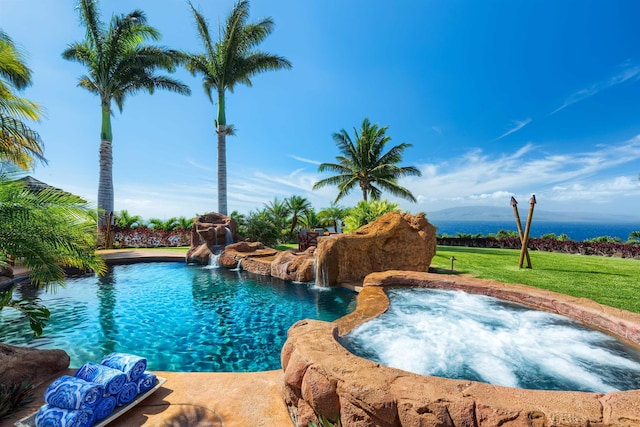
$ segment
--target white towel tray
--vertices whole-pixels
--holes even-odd
[[[157,381],[154,387],[146,392],[139,395],[132,401],[128,404],[123,406],[117,407],[115,409],[110,416],[93,425],[92,427],[103,427],[131,409],[162,386],[166,381],[166,379],[162,377],[157,377]],[[36,427],[35,421],[36,411],[28,416],[17,421],[14,425],[17,427]]]

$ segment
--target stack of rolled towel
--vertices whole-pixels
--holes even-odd
[[[36,414],[35,423],[37,427],[88,427],[108,417],[116,407],[128,404],[138,395],[146,392],[155,386],[157,378],[153,373],[146,371],[147,361],[144,357],[121,353],[113,353],[106,356],[100,364],[88,362],[76,372],[74,377],[68,376],[63,376],[55,380],[47,389],[44,396],[45,403]]]

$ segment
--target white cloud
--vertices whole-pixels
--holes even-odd
[[[495,141],[499,140],[518,131],[533,121],[530,117],[526,119],[521,121],[513,121],[512,124],[512,128],[507,131],[494,140]]]
[[[640,66],[628,66],[621,71],[621,72],[606,80],[592,84],[590,87],[579,90],[571,95],[557,108],[550,113],[550,116],[564,109],[569,106],[581,101],[582,101],[595,95],[602,91],[623,83],[634,78],[640,77]]]
[[[473,150],[456,159],[449,159],[447,166],[435,164],[420,165],[423,176],[407,178],[401,182],[421,201],[416,205],[401,202],[404,209],[414,210],[435,210],[458,205],[497,204],[508,203],[511,195],[528,199],[532,193],[543,195],[546,201],[562,203],[573,200],[592,201],[600,203],[611,203],[619,198],[629,198],[635,205],[640,205],[640,185],[636,171],[627,176],[610,177],[611,172],[617,172],[623,165],[640,160],[640,135],[626,141],[597,147],[593,150],[564,155],[546,154],[532,144],[528,144],[514,152],[492,157],[479,150]]]
[[[301,162],[307,163],[315,165],[320,165],[322,162],[314,160],[301,157],[294,155],[289,155],[289,157],[290,157]]]

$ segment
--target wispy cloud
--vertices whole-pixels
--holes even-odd
[[[526,119],[521,121],[513,121],[512,124],[512,128],[507,131],[495,139],[494,141],[500,140],[501,139],[518,131],[533,121],[530,117]]]
[[[440,135],[442,135],[443,131],[442,130],[439,126],[432,126],[431,129],[435,132]]]
[[[307,163],[315,165],[320,165],[322,162],[314,160],[301,157],[294,155],[289,155],[289,157],[290,157],[301,162]]]
[[[531,193],[544,194],[547,199],[559,203],[573,199],[585,202],[590,200],[600,203],[607,199],[610,203],[614,198],[633,195],[632,200],[640,199],[640,183],[635,170],[626,177],[621,171],[624,164],[632,164],[640,159],[640,135],[626,141],[608,144],[593,150],[562,155],[544,153],[541,148],[528,143],[517,151],[497,156],[490,156],[479,150],[473,150],[456,159],[449,159],[447,165],[430,164],[420,166],[423,176],[405,179],[402,183],[422,202],[423,209],[431,209],[435,206],[474,204],[494,204],[504,200],[507,204],[510,194],[527,198]]]
[[[640,77],[640,66],[627,66],[623,71],[606,80],[592,84],[590,87],[579,90],[568,97],[559,107],[552,111],[549,115],[552,115],[566,108],[571,105],[589,98],[605,90],[623,83],[629,80]]]

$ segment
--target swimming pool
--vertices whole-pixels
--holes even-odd
[[[114,351],[138,354],[147,358],[149,370],[196,372],[254,372],[280,368],[280,353],[290,325],[303,318],[334,321],[355,309],[355,293],[349,290],[318,288],[310,284],[293,283],[240,271],[233,271],[174,263],[140,263],[112,266],[106,276],[69,279],[65,287],[52,294],[41,292],[37,295],[51,312],[51,317],[41,337],[33,338],[27,322],[8,309],[0,311],[0,340],[6,344],[23,345],[44,349],[61,348],[71,356],[71,367],[76,368],[89,361],[95,361]],[[25,286],[17,289],[15,297],[33,295],[34,290]]]

